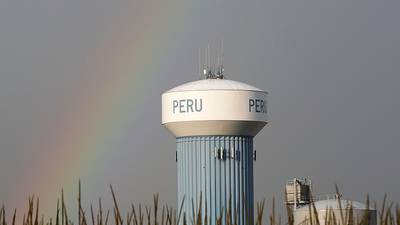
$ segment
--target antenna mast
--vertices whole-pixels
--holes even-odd
[[[214,57],[213,62],[211,66],[211,56],[210,43],[205,50],[205,66],[203,63],[203,74],[206,78],[207,79],[224,79],[223,55],[223,54],[223,41],[221,40],[220,48],[220,52],[218,53],[217,54],[216,61]],[[200,59],[199,61],[199,68],[200,66]],[[200,52],[199,54],[199,59],[200,57]]]

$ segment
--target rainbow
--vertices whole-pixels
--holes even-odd
[[[161,72],[159,66],[166,59],[168,47],[177,45],[174,40],[174,33],[178,33],[182,29],[189,5],[183,1],[159,1],[156,5],[147,0],[141,7],[140,13],[135,12],[116,19],[109,36],[88,54],[87,60],[81,70],[82,78],[79,82],[80,86],[75,91],[75,98],[66,100],[66,112],[57,116],[59,122],[42,131],[40,140],[36,140],[32,147],[32,151],[40,150],[40,154],[31,163],[29,171],[22,171],[19,178],[24,182],[6,200],[7,204],[17,207],[19,212],[25,209],[28,195],[34,193],[40,197],[42,213],[53,213],[56,201],[62,187],[76,189],[81,172],[89,167],[95,167],[92,162],[101,154],[110,154],[105,143],[123,130],[127,129],[124,121],[128,118],[133,117],[132,110],[142,99],[141,94]],[[88,74],[96,74],[96,81],[84,79],[93,76],[84,76]],[[27,187],[30,193],[26,193]],[[189,6],[193,8],[193,3]]]

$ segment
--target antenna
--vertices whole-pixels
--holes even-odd
[[[208,44],[207,49],[208,54],[207,57],[207,66],[210,70],[211,69],[210,66],[211,68],[210,61],[210,44]]]
[[[201,66],[201,52],[199,47],[198,50],[198,75],[200,80],[201,78],[201,73],[202,75]]]
[[[220,46],[220,62],[218,64],[218,74],[222,80],[224,77],[223,72],[224,74],[223,60],[224,54],[223,43],[223,39],[221,39]]]
[[[220,67],[218,66],[222,65],[223,49],[223,43],[221,39],[220,46],[220,50],[217,55],[217,66]]]
[[[223,38],[221,41],[221,64],[219,65],[223,66],[223,63],[224,51]]]
[[[216,56],[217,57],[212,57],[211,53],[210,44],[208,44],[207,48],[204,49],[204,56],[203,71],[203,75],[204,75],[206,79],[223,79],[224,77],[223,72],[224,74],[223,61],[223,43],[221,40],[220,48],[220,52],[216,51],[215,50]],[[200,51],[199,49],[199,71],[201,62],[200,60],[201,56]]]
[[[205,52],[204,59],[203,70],[203,74],[206,76],[208,72],[207,63],[207,50],[205,47],[204,52]]]

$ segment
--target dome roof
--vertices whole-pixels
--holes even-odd
[[[195,91],[217,90],[242,90],[251,91],[266,92],[262,90],[250,85],[240,82],[231,80],[223,79],[202,79],[204,80],[200,80],[186,83],[171,89],[166,92],[167,93],[174,92]]]
[[[331,199],[327,200],[323,200],[317,201],[314,203],[316,208],[316,210],[326,210],[327,208],[330,209],[340,209],[338,200],[336,199]],[[343,209],[349,209],[352,205],[353,209],[359,210],[363,210],[367,209],[367,206],[364,204],[356,201],[344,200],[342,198],[341,203],[342,210]],[[308,205],[296,209],[299,210],[307,210],[308,212],[309,208]],[[371,210],[373,209],[370,205],[369,209]]]

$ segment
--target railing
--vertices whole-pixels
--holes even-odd
[[[327,194],[325,195],[321,195],[313,196],[313,201],[328,200],[335,200],[339,198],[339,197],[342,198],[341,194],[340,196],[336,194]]]
[[[303,179],[293,178],[295,179],[291,179],[286,181],[286,185],[293,185],[295,184],[295,180],[296,181],[304,185],[308,185],[312,184],[310,183],[311,181],[307,179]]]
[[[327,194],[325,195],[320,195],[314,196],[312,197],[312,201],[317,202],[315,201],[328,200],[336,200],[340,197],[341,199],[342,197],[341,195],[339,196],[336,194]],[[310,200],[307,196],[301,196],[296,200],[298,201],[292,200],[284,200],[285,204],[294,204],[295,202],[298,204],[307,204],[311,201]]]

